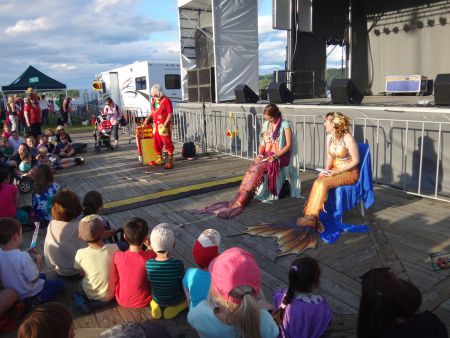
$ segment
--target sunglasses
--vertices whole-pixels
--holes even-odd
[[[393,272],[391,268],[389,267],[382,267],[378,268],[374,268],[368,271],[359,277],[360,282],[363,283],[365,279],[366,279],[368,275],[375,271],[382,272],[390,273],[392,274]]]

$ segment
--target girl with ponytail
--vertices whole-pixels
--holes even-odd
[[[310,257],[305,257],[293,261],[289,270],[289,282],[288,289],[282,289],[273,295],[274,304],[276,309],[273,313],[273,317],[281,330],[281,337],[300,338],[310,338],[321,337],[330,325],[332,318],[332,309],[322,296],[312,293],[314,289],[319,286],[321,273],[319,265],[317,261]]]
[[[231,337],[254,338],[273,338],[279,335],[278,328],[268,311],[261,309],[258,304],[260,296],[260,270],[251,254],[240,248],[234,247],[225,251],[210,263],[209,268],[211,275],[211,285],[208,299],[201,302],[188,313],[188,321],[201,337]]]

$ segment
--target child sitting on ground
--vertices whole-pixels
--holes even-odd
[[[147,260],[157,257],[153,250],[142,251],[143,242],[148,242],[148,226],[146,221],[138,217],[134,217],[127,221],[124,226],[124,237],[129,246],[129,250],[122,252],[116,252],[114,256],[114,267],[117,272],[118,278],[116,286],[116,299],[118,304],[124,307],[131,308],[140,308],[148,306],[152,299],[149,280],[148,280],[145,265]]]
[[[171,253],[175,245],[174,232],[170,228],[170,224],[163,223],[156,226],[152,231],[150,237],[151,247],[156,253],[156,258],[148,260],[146,264],[147,275],[152,286],[152,300],[150,304],[151,308],[152,317],[159,320],[162,316],[166,319],[170,319],[175,317],[182,311],[187,308],[187,303],[183,289],[182,282],[184,274],[184,266],[182,261],[171,257]],[[164,307],[163,312],[160,307]]]
[[[30,151],[26,151],[20,154],[20,159],[21,161],[19,165],[19,169],[23,176],[29,174],[30,171],[32,166],[32,156]]]
[[[56,145],[56,153],[59,157],[64,158],[72,157],[75,155],[75,151],[72,146],[69,142],[68,136],[64,134],[64,135],[61,136],[61,142]]]
[[[113,267],[113,257],[115,252],[119,250],[116,244],[104,244],[103,239],[103,235],[105,231],[105,226],[101,219],[93,215],[89,215],[80,220],[79,227],[79,236],[83,241],[87,242],[88,248],[83,248],[78,250],[75,256],[75,262],[74,267],[79,270],[81,275],[84,276],[82,283],[82,287],[85,294],[88,299],[104,302],[109,302],[114,298],[115,292],[115,286],[117,278],[115,269]]]
[[[58,183],[54,182],[53,172],[50,166],[43,164],[37,166],[35,177],[33,184],[32,201],[32,205],[36,220],[41,222],[41,227],[47,226],[51,219],[51,210],[54,199],[57,192],[61,187]],[[40,149],[42,149],[46,151],[45,147]]]
[[[20,250],[22,239],[22,225],[15,219],[6,217],[0,219],[0,275],[4,287],[14,289],[17,291],[20,300],[24,300],[33,307],[39,304],[51,301],[63,290],[64,284],[61,279],[47,280],[44,274],[40,274],[43,261],[42,256],[34,249],[28,252]]]
[[[104,218],[99,215],[100,212],[103,207],[103,200],[102,195],[97,191],[94,190],[87,192],[83,198],[82,204],[84,216],[93,215],[101,219],[101,220],[105,225],[105,232],[103,236],[105,243],[114,243],[114,241],[122,252],[128,249],[128,246],[126,242],[118,240],[117,235],[118,232],[123,232],[123,229],[113,230],[109,222]]]
[[[35,309],[22,323],[19,328],[18,334],[17,338],[37,338],[50,337],[73,338],[75,337],[73,321],[67,308],[62,304],[52,302],[44,304]]]
[[[259,308],[257,301],[260,297],[261,283],[260,270],[253,256],[243,249],[235,247],[225,251],[210,263],[209,268],[211,275],[211,285],[209,299],[201,302],[188,312],[188,321],[201,337],[249,337],[272,338],[277,337],[279,333],[278,327],[268,311]]]
[[[218,256],[218,249],[220,242],[220,234],[214,229],[208,229],[203,231],[195,242],[192,251],[192,255],[197,266],[197,268],[188,268],[183,279],[183,285],[186,295],[186,297],[189,301],[189,309],[194,308],[197,304],[206,299],[210,288],[211,278],[208,268],[211,261]]]
[[[10,172],[6,169],[2,168],[0,171],[0,217],[10,217],[19,220],[21,224],[28,224],[29,212],[31,209],[29,206],[27,207],[20,208],[19,194],[18,189],[16,185],[10,183]],[[27,212],[28,208],[30,210]]]
[[[45,164],[51,167],[51,163],[49,160],[48,151],[46,147],[42,147],[38,148],[38,155],[36,156],[36,160],[38,165]]]
[[[49,153],[53,153],[55,148],[55,146],[54,144],[50,144],[46,135],[40,135],[39,138],[39,143],[37,147],[38,151],[39,150],[42,148],[46,148],[48,152]]]
[[[280,328],[282,337],[294,337],[309,338],[322,337],[325,332],[328,328],[332,319],[332,309],[322,296],[311,293],[312,291],[319,286],[321,273],[319,265],[317,261],[310,257],[304,257],[293,261],[289,269],[289,282],[288,289],[282,289],[273,295],[274,304],[276,309],[273,313],[273,316]]]
[[[3,131],[1,136],[7,140],[8,140],[11,135],[11,128],[9,123],[5,122],[3,125]]]

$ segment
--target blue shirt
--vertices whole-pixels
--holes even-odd
[[[189,268],[186,272],[182,282],[183,282],[183,287],[189,291],[189,303],[190,301],[189,308],[191,309],[207,298],[211,282],[211,277],[209,271],[196,268]]]
[[[197,332],[201,338],[240,338],[240,333],[237,327],[225,323],[218,319],[214,313],[212,308],[208,305],[207,301],[201,301],[195,308],[190,310],[187,317],[189,323]],[[279,329],[277,325],[269,312],[265,310],[260,310],[260,328],[261,338],[276,338],[279,334]]]

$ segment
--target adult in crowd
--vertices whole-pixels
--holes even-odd
[[[150,119],[153,118],[154,128],[154,147],[157,157],[157,161],[150,161],[149,165],[165,165],[166,170],[174,168],[173,157],[174,148],[171,137],[171,126],[173,115],[173,109],[171,100],[166,96],[160,84],[154,84],[151,89],[152,100],[151,101],[151,113],[144,121],[144,125],[148,125],[150,123]],[[162,157],[162,150],[164,146],[168,153],[168,159],[166,164]]]
[[[23,112],[24,102],[20,96],[16,94],[14,96],[14,102],[15,108],[17,115],[17,120],[18,122],[17,127],[17,131],[20,132],[22,127],[25,125],[24,121],[24,117]]]
[[[6,109],[7,117],[11,125],[11,131],[18,130],[18,115],[16,110],[16,106],[15,104],[12,96],[8,96]]]
[[[41,109],[42,113],[42,124],[48,126],[49,122],[49,116],[48,103],[46,99],[44,94],[40,96],[39,105]]]
[[[123,115],[118,106],[113,100],[112,98],[108,97],[105,101],[106,104],[104,108],[103,113],[108,116],[108,118],[111,123],[112,127],[112,131],[111,133],[114,139],[114,145],[112,145],[116,148],[118,147],[119,133],[118,134],[119,128],[119,122]]]
[[[28,88],[26,92],[27,97],[25,102],[24,113],[25,121],[29,132],[36,138],[42,133],[41,128],[42,118],[42,114],[41,109],[39,105],[39,100],[37,95],[33,92],[32,88]]]
[[[69,123],[70,114],[71,110],[71,98],[69,97],[67,97],[63,100],[61,113],[62,117],[62,122],[65,128],[66,127],[67,127]]]

